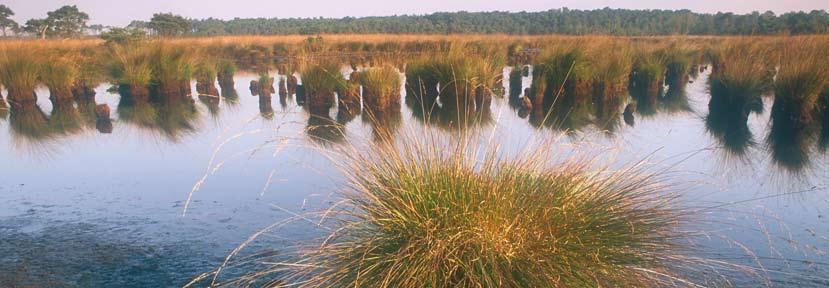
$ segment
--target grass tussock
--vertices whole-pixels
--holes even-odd
[[[61,100],[72,99],[72,88],[81,75],[80,65],[69,55],[56,55],[49,58],[48,62],[41,65],[40,78],[42,82],[49,88],[51,94],[50,98],[54,100]]]
[[[364,90],[364,100],[367,106],[376,109],[382,109],[395,103],[399,103],[401,80],[400,74],[395,67],[387,65],[379,67],[367,69],[359,73],[358,79]]]
[[[694,51],[685,47],[677,45],[673,45],[665,50],[666,72],[666,81],[669,86],[673,87],[684,86],[689,78],[689,74],[694,63]]]
[[[739,41],[731,43],[727,43],[708,53],[712,63],[711,88],[711,93],[731,97],[748,97],[761,94],[769,88],[774,74],[774,53],[771,46],[764,43],[760,43],[744,41]]]
[[[140,46],[128,45],[124,46],[120,45],[113,45],[109,47],[110,60],[108,66],[109,73],[112,81],[120,86],[122,94],[138,98],[144,98],[148,97],[148,88],[153,78],[153,72],[150,63],[150,56],[147,50]]]
[[[186,47],[176,46],[164,42],[152,43],[148,48],[150,55],[150,66],[152,73],[152,83],[158,90],[161,95],[185,95],[186,86],[189,87],[189,82],[193,75],[193,70],[195,62],[195,58]]]
[[[667,71],[665,55],[656,51],[649,52],[645,51],[641,51],[636,57],[634,68],[634,72],[632,76],[631,83],[634,88],[640,91],[646,91],[650,98],[655,97],[661,90],[661,86]]]
[[[829,55],[820,43],[803,39],[791,44],[782,49],[781,60],[776,79],[774,83],[775,99],[772,111],[772,117],[778,118],[783,117],[789,118],[793,121],[808,124],[813,121],[813,116],[819,108],[818,103],[820,96],[829,79],[829,69],[825,60]]]
[[[593,88],[594,88],[594,94],[599,96],[603,99],[613,98],[617,99],[621,97],[628,84],[629,76],[633,67],[633,59],[634,57],[633,50],[628,43],[616,43],[612,42],[606,44],[600,45],[593,49],[590,53]]]
[[[34,90],[38,82],[40,67],[40,63],[37,52],[23,47],[9,49],[5,49],[0,52],[0,83],[8,90],[8,101],[13,105],[27,103],[33,104],[36,100]]]
[[[287,274],[282,283],[293,283],[300,287],[514,287],[658,286],[678,277],[669,265],[682,259],[677,241],[682,234],[675,229],[684,219],[673,206],[673,197],[655,175],[646,173],[641,165],[613,171],[599,167],[592,161],[580,158],[553,161],[548,149],[528,150],[511,158],[466,142],[443,143],[424,140],[412,140],[401,143],[345,153],[344,171],[350,180],[350,189],[344,193],[346,205],[331,214],[337,224],[322,245],[303,255],[297,266],[304,267]]]
[[[301,78],[309,107],[316,109],[331,108],[334,103],[334,93],[344,87],[346,81],[341,71],[341,67],[335,63],[322,63],[318,64],[312,64],[304,68],[301,72]]]

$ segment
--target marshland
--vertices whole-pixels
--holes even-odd
[[[26,38],[0,39],[0,287],[690,287],[829,287],[829,226],[826,205],[829,199],[829,41],[821,29],[787,31],[792,35],[717,35],[725,32],[632,32],[619,34],[602,30],[588,35],[526,35],[551,33],[467,34],[348,34],[324,29],[309,35],[204,36],[205,20],[193,20],[190,35],[162,29],[113,29],[99,37],[59,37],[60,29]]]

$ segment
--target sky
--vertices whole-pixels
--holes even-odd
[[[13,18],[21,24],[30,18],[46,18],[46,12],[54,10],[64,5],[77,5],[79,9],[90,15],[90,24],[124,26],[133,20],[148,20],[155,12],[170,12],[191,18],[206,18],[210,17],[223,19],[242,18],[342,17],[381,16],[409,14],[426,14],[436,12],[473,11],[542,11],[564,7],[572,9],[599,9],[604,7],[634,9],[688,9],[696,12],[709,13],[721,12],[748,13],[755,11],[763,12],[769,10],[779,14],[792,11],[809,11],[817,9],[829,10],[829,0],[758,0],[750,1],[696,0],[692,1],[652,0],[637,1],[625,0],[573,0],[561,1],[539,0],[419,0],[408,1],[392,0],[301,0],[297,1],[277,0],[116,0],[4,0],[0,3],[8,6],[17,13]]]

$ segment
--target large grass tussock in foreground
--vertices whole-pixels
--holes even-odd
[[[648,287],[680,280],[671,265],[682,262],[682,234],[675,229],[684,219],[673,204],[674,197],[655,175],[645,173],[643,165],[635,165],[616,171],[596,167],[592,161],[580,158],[551,162],[551,156],[548,149],[536,149],[511,157],[501,155],[494,149],[484,149],[463,141],[450,144],[417,140],[348,153],[344,169],[350,180],[350,189],[344,194],[347,204],[328,216],[337,224],[323,244],[299,256],[298,270],[292,270],[282,281],[307,287]]]

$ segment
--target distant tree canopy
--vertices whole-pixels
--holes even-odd
[[[112,28],[111,30],[101,33],[100,38],[104,40],[109,44],[113,43],[122,44],[136,42],[140,41],[146,37],[146,33],[144,30],[129,28]]]
[[[88,14],[81,12],[75,5],[69,6],[68,5],[47,13],[47,18],[43,19],[30,19],[25,23],[24,31],[40,36],[40,38],[53,37],[63,37],[65,38],[76,37],[82,34],[87,22],[89,18]]]
[[[83,33],[83,29],[86,27],[86,23],[89,19],[88,14],[82,12],[74,5],[70,6],[64,6],[56,10],[47,13],[47,17],[51,22],[53,35],[60,37],[74,37]]]
[[[180,16],[169,13],[158,13],[153,15],[149,23],[147,23],[147,27],[156,31],[159,35],[166,36],[173,36],[185,34],[191,32],[192,26],[192,21]],[[138,26],[138,22],[132,22],[134,23]]]
[[[15,13],[8,7],[6,5],[0,4],[0,29],[2,29],[2,34],[4,37],[7,36],[7,30],[17,30],[19,25],[19,24],[10,18]]]
[[[685,34],[690,35],[811,34],[829,33],[829,15],[826,11],[794,12],[778,15],[772,12],[744,14],[724,13],[709,14],[695,13],[688,10],[630,10],[624,9],[572,10],[563,8],[539,12],[467,12],[437,13],[420,16],[403,15],[399,16],[353,18],[349,17],[337,19],[325,18],[293,18],[287,19],[267,18],[225,20],[215,19],[192,20],[192,34],[199,35],[279,34],[356,33],[471,33],[539,34],[555,34],[662,35]]]

